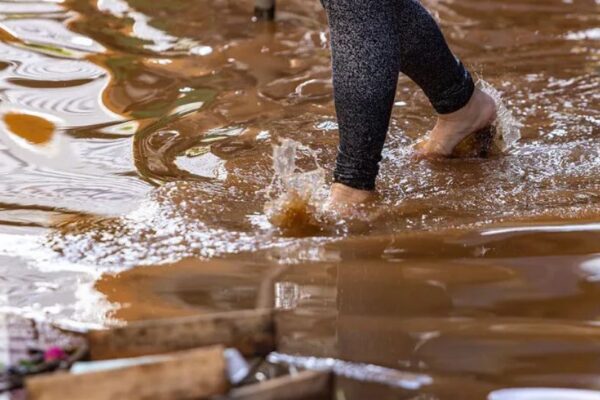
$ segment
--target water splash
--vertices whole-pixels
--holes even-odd
[[[302,197],[311,197],[318,194],[319,190],[323,187],[325,174],[323,168],[319,164],[316,153],[311,149],[294,140],[288,139],[282,139],[280,144],[273,147],[273,161],[274,177],[269,190],[277,189],[291,192],[295,192]],[[310,157],[315,165],[315,169],[307,171],[303,171],[297,166],[298,150],[304,150]]]
[[[517,120],[511,111],[507,108],[500,92],[490,84],[481,79],[477,83],[481,90],[493,98],[497,106],[497,110],[496,129],[501,139],[499,146],[502,152],[505,152],[512,148],[521,137],[520,131],[522,127],[522,123]]]
[[[319,213],[320,206],[326,198],[324,186],[325,182],[325,172],[318,162],[315,152],[300,143],[290,139],[283,139],[280,144],[273,147],[273,161],[274,177],[267,191],[269,199],[265,205],[264,212],[271,223],[286,233],[294,235],[303,235],[312,234],[320,230]],[[298,149],[303,150],[309,154],[317,168],[307,171],[301,170],[296,164]]]

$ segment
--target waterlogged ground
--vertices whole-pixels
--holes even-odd
[[[600,4],[597,0],[423,1],[440,21],[453,48],[475,73],[502,93],[506,107],[521,124],[521,139],[504,155],[485,160],[413,161],[411,145],[433,126],[434,118],[423,94],[407,79],[401,77],[380,179],[379,213],[352,224],[310,226],[286,235],[270,224],[263,208],[280,187],[274,181],[272,146],[286,138],[300,143],[296,161],[301,172],[322,166],[329,179],[338,140],[332,102],[326,22],[318,1],[282,0],[275,25],[253,23],[251,1],[60,0],[56,1],[0,1],[0,311],[48,320],[77,329],[142,319],[269,306],[279,308],[280,350],[285,355],[334,357],[346,375],[388,382],[380,385],[342,381],[339,388],[345,399],[484,399],[501,388],[554,387],[600,389],[600,171]],[[417,374],[385,378],[341,361],[372,364]],[[532,399],[535,392],[496,392],[490,399]],[[579,397],[553,391],[560,400]]]

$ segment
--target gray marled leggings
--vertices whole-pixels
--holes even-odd
[[[426,9],[417,0],[322,0],[327,13],[331,34],[334,95],[340,135],[340,143],[334,177],[335,181],[359,189],[370,190],[374,188],[383,146],[388,128],[399,72],[404,73],[421,87],[438,113],[450,113],[463,107],[469,100],[475,88],[469,73],[450,51],[438,26]]]

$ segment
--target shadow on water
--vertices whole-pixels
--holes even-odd
[[[432,398],[484,398],[490,391],[507,387],[560,386],[597,389],[598,284],[600,269],[600,63],[597,1],[425,1],[443,27],[452,47],[479,77],[497,89],[521,126],[521,139],[504,154],[483,160],[413,161],[411,146],[433,126],[434,118],[424,96],[407,78],[401,76],[379,182],[378,212],[366,222],[355,225],[312,225],[289,236],[271,225],[264,206],[281,192],[273,168],[273,147],[288,138],[298,143],[295,161],[299,172],[322,167],[327,184],[334,160],[338,136],[332,100],[326,23],[319,2],[286,1],[275,24],[252,23],[252,2],[223,0],[151,2],[140,0],[71,0],[64,2],[0,2],[0,257],[2,261],[0,310],[45,319],[77,327],[215,311],[273,306],[279,310],[281,352],[331,358],[411,371],[434,379],[426,387],[413,389],[341,382],[347,398],[413,398],[418,394]]]

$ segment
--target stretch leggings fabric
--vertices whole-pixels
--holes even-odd
[[[472,77],[462,64],[451,52],[437,24],[427,10],[417,0],[322,0],[329,21],[331,40],[335,107],[339,126],[340,142],[334,176],[335,181],[357,189],[368,190],[374,189],[383,147],[389,124],[399,73],[404,73],[421,87],[437,112],[441,114],[450,113],[462,108],[470,99],[474,90]]]

